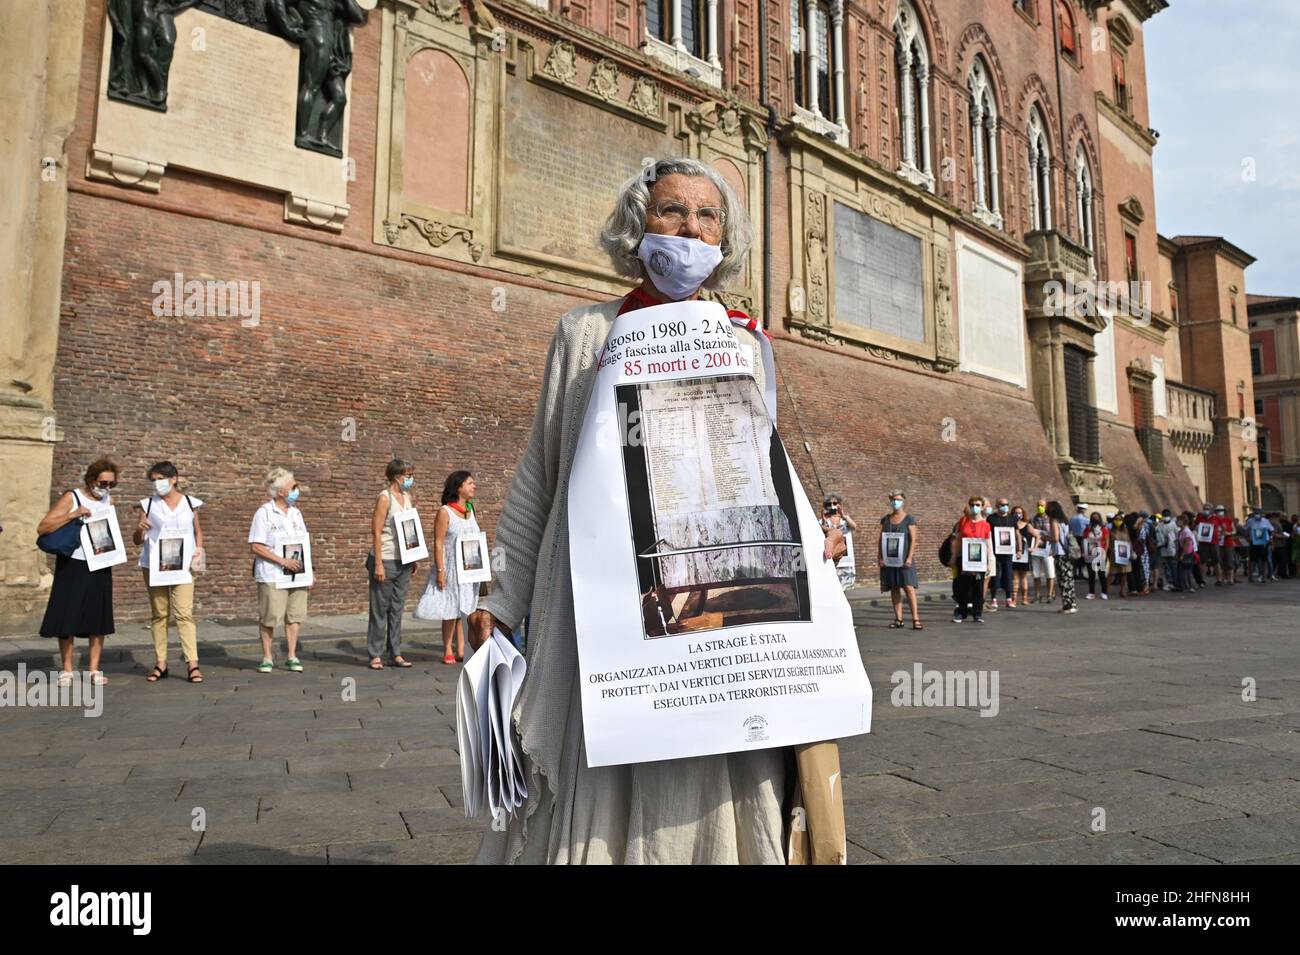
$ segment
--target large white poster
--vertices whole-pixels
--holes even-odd
[[[857,648],[849,608],[831,562],[822,560],[824,535],[777,435],[770,412],[771,400],[760,391],[725,309],[714,303],[690,301],[637,310],[617,317],[601,358],[569,482],[571,559],[588,764],[602,766],[793,745],[869,732],[871,691]]]

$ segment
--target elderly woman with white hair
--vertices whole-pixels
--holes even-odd
[[[303,667],[296,653],[300,625],[307,619],[308,587],[279,589],[275,583],[286,574],[296,574],[305,571],[302,561],[284,555],[280,545],[297,537],[306,537],[307,531],[302,514],[295,505],[300,495],[300,488],[291,471],[275,466],[266,473],[265,482],[270,499],[255,511],[247,540],[255,559],[253,571],[258,591],[258,623],[264,658],[257,668],[258,673],[271,673],[273,669],[273,640],[276,626],[283,625],[287,644],[288,656],[284,667],[295,672],[302,672]]]
[[[529,614],[527,675],[513,714],[529,773],[527,806],[509,819],[503,831],[486,832],[476,861],[492,863],[784,863],[783,800],[787,786],[785,751],[776,749],[592,768],[586,758],[570,554],[568,487],[577,442],[602,351],[617,315],[642,307],[697,298],[703,289],[717,289],[741,271],[752,241],[752,227],[732,190],[711,167],[690,159],[667,159],[648,165],[625,183],[600,240],[620,274],[640,283],[625,297],[576,309],[561,318],[549,348],[540,397],[528,445],[501,512],[495,541],[510,557],[470,621],[472,645],[480,646],[495,625],[512,630]],[[740,349],[746,352],[760,389],[766,384],[759,329],[747,316],[731,312]]]

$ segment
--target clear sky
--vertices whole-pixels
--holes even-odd
[[[1246,272],[1247,293],[1300,295],[1300,0],[1171,0],[1169,8],[1147,21],[1144,28],[1151,123],[1161,136],[1154,152],[1157,226],[1162,234],[1221,235],[1258,259]]]

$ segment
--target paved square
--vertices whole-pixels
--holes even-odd
[[[951,624],[942,587],[923,606],[925,631],[887,630],[888,605],[865,587],[852,595],[860,646],[876,693],[874,732],[841,742],[851,863],[1153,863],[1292,862],[1300,860],[1300,580],[1124,600],[1080,601],[1080,614],[1064,617],[1053,604],[987,614],[987,625]],[[314,620],[305,629],[304,673],[256,674],[255,628],[204,623],[199,629],[205,684],[187,685],[174,652],[172,677],[153,686],[142,678],[153,662],[144,625],[125,625],[109,640],[105,667],[110,679],[102,717],[89,719],[74,709],[0,707],[0,862],[292,863],[465,862],[472,857],[483,822],[463,818],[454,727],[455,668],[442,665],[432,630],[412,620],[407,640],[414,669],[367,670],[361,616]],[[998,715],[982,718],[977,708],[891,706],[891,674],[917,664],[928,670],[998,671]],[[51,667],[54,644],[33,639],[0,641],[0,669]],[[1257,699],[1242,700],[1246,679],[1255,681]],[[355,681],[355,701],[343,699],[349,681]]]

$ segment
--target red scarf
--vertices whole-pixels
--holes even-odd
[[[468,517],[468,512],[466,506],[463,506],[457,502],[449,502],[447,506],[448,506],[458,513],[463,517]],[[472,501],[469,504],[469,509],[472,509]]]

